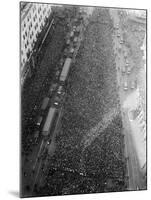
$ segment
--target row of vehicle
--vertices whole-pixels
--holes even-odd
[[[134,80],[130,80],[128,84],[128,80],[125,81],[124,86],[124,90],[128,90],[129,88],[133,90],[133,89],[137,88],[137,80],[136,79]],[[131,71],[132,71],[132,67],[126,57],[125,62],[125,66],[122,67],[122,74],[126,74],[125,73],[128,75],[130,75]]]
[[[29,139],[27,142],[28,152],[27,156],[31,155],[31,159],[29,159],[34,161],[30,162],[32,178],[34,180],[33,182],[28,178],[29,170],[25,171],[23,175],[27,177],[26,179],[28,184],[24,187],[29,187],[30,184],[34,189],[34,185],[38,185],[36,180],[40,172],[39,168],[44,169],[44,166],[41,167],[41,163],[46,163],[41,161],[45,160],[48,154],[51,156],[55,149],[54,131],[59,124],[59,120],[61,117],[63,104],[65,100],[66,90],[66,85],[71,66],[74,59],[76,53],[80,35],[81,27],[79,24],[80,20],[76,20],[72,26],[72,31],[71,29],[69,35],[66,39],[64,50],[60,60],[57,64],[55,68],[54,77],[52,82],[48,90],[47,95],[43,98],[42,102],[39,107],[38,100],[35,105],[34,110],[32,116],[32,126],[34,118],[34,124],[33,135],[30,134]],[[33,147],[36,143],[36,156],[32,157],[31,151],[33,151]],[[38,112],[38,117],[33,117],[36,116]],[[49,85],[49,78],[48,83]],[[45,89],[45,84],[44,87]]]
[[[137,87],[137,81],[136,80],[132,80],[132,81],[128,83],[128,81],[126,80],[123,85],[125,91],[127,91],[129,88],[133,90],[134,89]]]
[[[123,65],[121,69],[122,74],[123,76],[126,72],[127,75],[131,75],[130,74],[132,70],[132,65],[131,67],[129,60],[128,62],[127,56],[128,56],[126,52],[124,52],[125,65]],[[131,89],[135,89],[137,86],[137,80],[133,80],[128,83],[128,82],[126,79],[123,84],[123,87],[126,92],[129,88]],[[120,40],[120,44],[124,44],[124,41],[120,33],[119,28],[119,24],[116,24],[115,29],[117,29],[117,36]]]
[[[122,74],[125,74],[125,72],[128,76],[131,72],[132,68],[129,62],[127,61],[129,60],[125,60],[125,64],[126,65],[122,66]]]
[[[48,154],[50,155],[52,152],[54,148],[52,148],[54,141],[54,134],[53,134],[58,124],[61,117],[62,109],[62,105],[64,104],[66,92],[66,86],[69,73],[72,63],[73,60],[75,56],[78,46],[79,39],[78,38],[82,29],[78,28],[78,24],[77,26],[73,26],[72,30],[70,31],[69,36],[66,41],[66,46],[63,53],[62,57],[60,60],[59,65],[57,70],[59,75],[55,82],[51,84],[50,88],[49,88],[47,96],[44,98],[40,107],[39,115],[35,122],[36,124],[36,129],[34,135],[35,138],[39,137],[42,139],[40,143],[40,148],[38,152],[36,161],[34,166],[34,170],[37,165],[38,165],[39,161],[40,160]]]
[[[53,129],[56,123],[57,115],[58,117],[60,107],[61,107],[64,102],[66,93],[65,89],[66,87],[66,83],[69,73],[72,62],[76,49],[77,45],[79,41],[79,37],[82,30],[81,25],[77,25],[77,26],[74,25],[68,36],[66,40],[66,45],[64,50],[63,57],[60,61],[60,64],[64,64],[61,70],[61,73],[58,69],[59,75],[59,77],[57,81],[51,85],[48,91],[48,95],[43,100],[40,109],[40,114],[36,120],[36,135],[38,129],[40,134],[41,131],[42,132],[42,136],[46,137],[50,137],[50,132],[53,132],[52,128]]]
[[[68,57],[65,61],[60,77],[58,82],[52,84],[49,89],[48,94],[43,100],[41,105],[39,115],[37,119],[36,120],[36,129],[38,129],[40,131],[43,126],[45,127],[45,124],[48,124],[48,119],[50,124],[50,126],[53,120],[51,116],[55,116],[53,115],[56,113],[51,111],[57,109],[58,110],[61,105],[63,104],[65,96],[65,84],[67,76],[69,72],[69,67],[70,69],[71,62],[69,62],[68,61],[69,58]],[[49,109],[49,108],[53,108],[54,109]],[[43,130],[42,133],[43,135]],[[71,57],[70,60],[71,61]],[[50,114],[51,112],[51,115]]]

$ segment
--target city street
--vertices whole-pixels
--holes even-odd
[[[128,115],[129,109],[136,109],[139,103],[138,101],[139,95],[136,91],[137,87],[141,88],[141,85],[139,83],[138,77],[137,77],[141,68],[140,63],[138,67],[135,63],[139,60],[133,59],[132,55],[130,56],[129,54],[130,50],[133,51],[128,47],[127,43],[128,41],[124,39],[124,35],[126,35],[128,31],[123,29],[124,25],[122,20],[120,18],[118,11],[113,9],[114,10],[110,10],[110,13],[114,23],[115,30],[115,34],[113,35],[114,45],[114,50],[116,57],[117,74],[119,87],[119,91],[121,107],[122,118],[123,122],[125,139],[125,145],[126,149],[125,153],[128,158],[128,166],[129,186],[129,190],[131,190],[144,189],[146,184],[141,171],[140,171],[138,159],[136,154],[136,150],[138,153],[138,149],[136,149],[136,142],[134,142],[140,140],[139,139],[138,133],[140,134],[136,125],[132,129],[129,117]],[[139,143],[139,149],[144,148],[146,152],[146,144],[145,147],[140,144],[142,143]],[[145,159],[146,155],[147,154],[143,152],[143,159]],[[132,82],[136,82],[133,88],[131,84]],[[135,45],[138,49],[138,44],[136,40]],[[129,34],[133,35],[133,31]],[[122,44],[120,44],[120,43],[122,39]],[[134,137],[136,137],[135,141],[134,140]],[[143,27],[143,25],[140,26]],[[145,88],[142,89],[145,90]],[[139,53],[141,52],[136,52]]]
[[[92,192],[115,191],[124,190],[125,186],[124,184],[125,165],[123,152],[122,125],[120,109],[120,100],[118,94],[118,88],[117,84],[115,63],[113,51],[112,40],[113,27],[108,10],[104,9],[100,11],[96,9],[90,20],[84,35],[84,40],[81,46],[75,62],[72,67],[68,82],[66,101],[64,107],[64,113],[62,117],[62,125],[57,137],[56,151],[53,157],[50,157],[48,165],[49,171],[46,175],[46,179],[45,184],[41,186],[39,194],[41,193],[50,195],[78,193]]]
[[[145,125],[144,113],[145,97],[143,77],[143,54],[140,47],[144,45],[144,32],[145,28],[144,21],[139,26],[135,26],[136,21],[125,11],[116,9],[100,8],[89,9],[82,14],[70,17],[73,13],[71,7],[65,14],[69,17],[64,18],[64,11],[58,12],[59,20],[56,20],[53,29],[53,34],[49,32],[43,47],[43,55],[39,64],[38,69],[34,76],[23,89],[22,96],[22,164],[21,168],[22,172],[22,191],[26,197],[33,196],[75,194],[103,192],[109,192],[146,189],[146,176],[145,172],[146,162],[146,129],[141,130]],[[64,68],[69,66],[65,81],[62,73]],[[134,113],[138,114],[134,120]],[[137,36],[137,40],[134,40],[134,35]]]

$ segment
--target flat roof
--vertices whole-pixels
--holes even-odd
[[[51,124],[53,120],[54,115],[56,110],[57,109],[53,107],[52,106],[49,110],[46,120],[46,121],[43,128],[43,132],[48,132],[50,129]]]

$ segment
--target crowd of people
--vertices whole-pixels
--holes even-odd
[[[37,151],[41,137],[40,130],[41,129],[37,130],[36,124],[36,120],[38,115],[41,102],[43,98],[47,95],[50,85],[54,85],[51,83],[56,83],[58,79],[58,70],[61,70],[64,61],[63,56],[63,51],[65,47],[66,36],[69,29],[70,24],[76,12],[75,8],[73,13],[72,8],[68,8],[70,9],[59,10],[59,13],[63,12],[63,16],[59,16],[58,13],[54,13],[55,23],[55,28],[53,36],[49,33],[46,39],[41,50],[43,55],[37,64],[37,71],[34,77],[30,81],[30,83],[24,85],[22,92],[22,97],[21,101],[22,105],[22,120],[21,124],[22,128],[21,143],[21,149],[22,161],[21,165],[22,171],[22,188],[28,188],[28,191],[31,192],[30,188],[34,179],[33,166],[34,161],[36,161]],[[58,23],[58,19],[62,18],[61,19],[62,23]],[[22,191],[25,195],[26,191],[23,189]],[[70,15],[72,16],[68,21]],[[27,187],[25,186],[27,182]]]
[[[65,38],[68,30],[67,26],[67,22],[68,23],[66,18],[62,19],[62,24],[58,23],[57,22],[57,16],[54,12],[55,23],[55,27],[53,33],[49,32],[40,52],[40,57],[38,53],[38,56],[36,66],[36,71],[34,75],[31,79],[26,81],[22,89],[21,94],[21,118],[22,134],[22,138],[23,144],[25,141],[27,136],[31,131],[32,133],[32,129],[34,118],[37,115],[38,107],[44,96],[47,94],[49,86],[50,86],[51,82],[53,82],[56,77],[56,73],[58,65],[58,61],[60,60],[65,43]]]
[[[113,25],[107,9],[100,9],[96,9],[89,21],[89,23],[86,29],[83,42],[81,46],[75,62],[72,67],[69,77],[67,89],[67,95],[64,107],[64,113],[62,119],[62,126],[56,138],[57,146],[55,154],[49,161],[49,173],[46,174],[46,184],[39,189],[39,194],[52,195],[101,192],[114,191],[121,191],[126,190],[126,183],[125,179],[126,175],[126,164],[124,156],[124,138],[121,131],[123,131],[120,110],[113,118],[105,129],[102,130],[86,149],[80,144],[84,136],[104,118],[111,110],[115,108],[118,110],[120,106],[116,81],[116,71],[112,43],[112,31]]]

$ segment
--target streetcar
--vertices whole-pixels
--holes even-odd
[[[43,127],[42,131],[42,135],[46,137],[49,136],[51,136],[51,134],[53,131],[55,127],[56,122],[55,124],[55,122],[57,118],[58,114],[58,112],[56,108],[55,107],[51,107],[50,106],[49,111],[47,115],[46,120]]]

